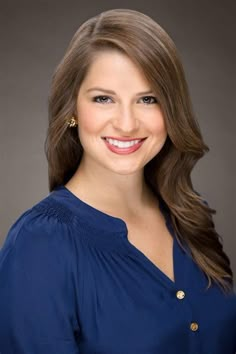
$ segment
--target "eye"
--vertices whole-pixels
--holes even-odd
[[[109,103],[108,100],[110,99],[111,101],[111,98],[107,96],[101,95],[103,96],[99,95],[101,96],[97,96],[93,97],[93,101],[99,103],[105,104]],[[150,104],[157,103],[157,99],[155,97],[151,96],[146,96],[142,97],[142,98],[145,104]],[[149,101],[153,100],[152,101],[152,102]],[[153,101],[154,99],[154,103]]]
[[[146,96],[142,97],[142,98],[145,104],[149,104],[152,103],[150,104],[157,103],[157,99],[155,97],[151,96]],[[155,101],[153,102],[154,101],[150,102],[151,99]]]
[[[111,99],[107,96],[95,96],[94,98],[93,96],[93,101],[99,103],[107,103],[107,99]]]

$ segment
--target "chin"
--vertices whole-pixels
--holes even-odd
[[[131,175],[141,171],[142,169],[143,171],[143,167],[132,168],[131,170],[130,166],[124,167],[123,168],[121,167],[116,166],[115,168],[109,168],[109,170],[115,174],[122,175]]]

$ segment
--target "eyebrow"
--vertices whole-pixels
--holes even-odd
[[[100,91],[111,94],[115,95],[116,93],[114,91],[106,89],[99,87],[93,87],[89,89],[85,92],[95,91],[93,90]],[[141,95],[145,95],[153,93],[153,91],[149,90],[150,91],[141,92],[137,93],[136,96]]]

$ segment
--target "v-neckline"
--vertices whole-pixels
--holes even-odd
[[[126,237],[127,244],[131,251],[133,253],[145,263],[148,268],[157,275],[160,280],[165,284],[163,285],[167,285],[172,288],[177,286],[177,259],[176,255],[177,249],[176,239],[174,235],[171,233],[172,239],[173,237],[172,252],[172,258],[173,270],[174,280],[173,280],[166,275],[156,264],[139,249],[133,244],[129,241],[128,237]]]
[[[165,220],[165,224],[173,240],[172,247],[172,253],[171,251],[172,259],[172,263],[174,280],[168,277],[161,268],[160,268],[147,256],[142,251],[129,241],[128,236],[128,229],[126,224],[127,231],[125,239],[127,242],[128,246],[132,252],[142,259],[146,265],[152,272],[158,276],[158,277],[163,283],[171,288],[177,288],[177,276],[178,278],[177,272],[178,264],[177,266],[178,258],[178,253],[177,255],[178,248],[175,231],[173,227],[171,219],[169,210],[163,199],[158,195],[159,208]]]

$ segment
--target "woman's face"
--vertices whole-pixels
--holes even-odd
[[[134,63],[126,56],[116,51],[105,51],[97,55],[90,68],[79,90],[77,101],[78,131],[80,140],[84,150],[82,159],[86,166],[92,168],[95,173],[101,169],[119,174],[131,174],[142,171],[144,167],[161,149],[165,142],[167,135],[165,123],[158,101],[151,89],[150,85]],[[106,137],[112,138],[114,140],[107,140]],[[133,140],[133,143],[126,140]]]

